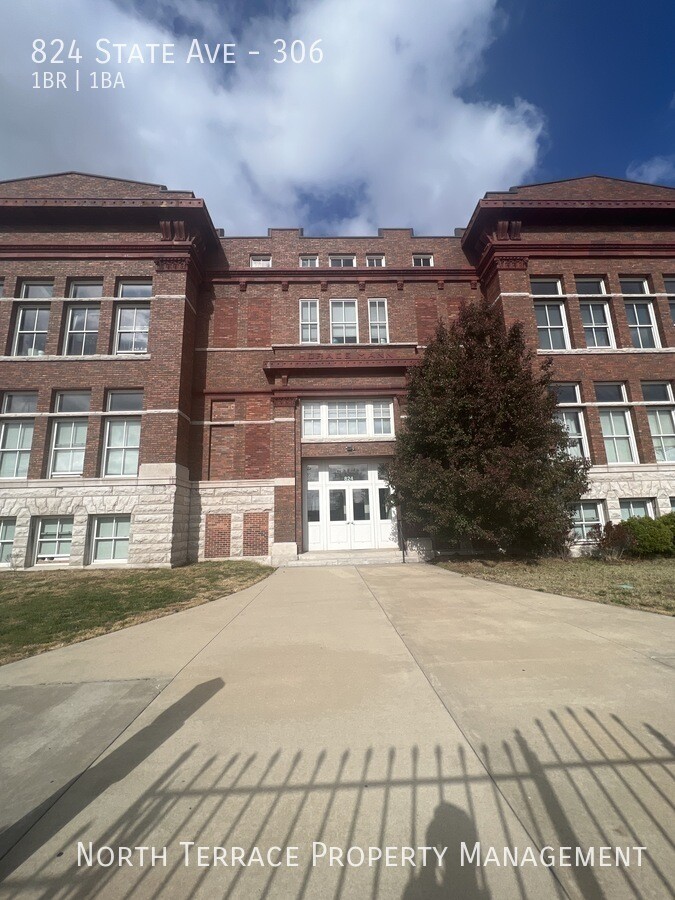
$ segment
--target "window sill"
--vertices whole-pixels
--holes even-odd
[[[301,438],[301,443],[313,444],[320,443],[367,443],[387,441],[396,441],[395,435],[361,435],[357,436],[339,435],[337,436],[310,436]]]
[[[576,355],[597,354],[604,355],[612,353],[627,354],[642,353],[646,354],[661,353],[675,353],[675,347],[639,348],[622,348],[571,348],[551,350],[537,349],[537,353],[541,355],[551,355],[572,354]]]
[[[140,359],[147,359],[151,358],[151,353],[119,353],[117,354],[97,354],[77,356],[73,355],[57,354],[30,355],[22,356],[15,355],[7,356],[0,356],[0,361],[9,361],[20,362],[40,360],[43,361],[55,361],[78,362],[122,359],[126,361]]]

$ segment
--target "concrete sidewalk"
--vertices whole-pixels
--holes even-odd
[[[2,754],[2,896],[41,897],[244,897],[445,898],[666,897],[675,876],[668,829],[673,817],[673,748],[665,736],[672,725],[673,621],[662,617],[473,581],[428,566],[280,569],[266,581],[229,598],[0,668]],[[460,843],[499,848],[559,846],[647,846],[642,866],[601,868],[460,866]],[[329,865],[327,856],[311,861],[312,842],[341,849],[393,846],[392,859],[401,863],[401,847],[448,846],[443,869],[417,851],[416,865]],[[186,867],[181,841],[228,848],[298,847],[296,865],[199,866],[192,850]],[[99,845],[167,848],[167,865],[101,866],[77,867],[77,841]]]

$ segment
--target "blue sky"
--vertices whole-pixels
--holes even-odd
[[[601,0],[328,0],[65,0],[33,0],[12,7],[0,32],[0,179],[74,169],[189,188],[205,198],[216,224],[237,235],[264,233],[269,226],[304,226],[307,233],[372,234],[378,227],[411,226],[420,234],[447,233],[466,222],[479,196],[520,183],[598,174],[675,184],[675,70],[672,47],[675,19],[674,0],[650,0],[642,4]],[[75,37],[85,51],[102,35],[127,42],[176,41],[179,64],[169,67],[121,66],[126,88],[113,92],[34,91],[30,53],[34,37]],[[320,39],[325,59],[320,65],[276,65],[272,63],[274,38]],[[184,65],[191,38],[212,42],[236,40],[239,54],[235,67]],[[245,50],[254,47],[263,50],[260,57],[248,57]],[[94,67],[89,57],[81,67],[84,74]]]

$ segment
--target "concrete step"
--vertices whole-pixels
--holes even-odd
[[[392,550],[329,551],[314,551],[301,554],[295,559],[284,564],[289,567],[310,566],[327,566],[342,565],[346,566],[365,565],[382,565],[399,564],[403,563],[401,550],[396,549]],[[418,561],[417,557],[413,558],[406,556],[406,562]]]

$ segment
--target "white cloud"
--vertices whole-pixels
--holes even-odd
[[[141,8],[87,0],[37,0],[14,6],[12,24],[6,20],[0,55],[0,119],[6,127],[0,140],[0,179],[70,169],[162,182],[173,188],[189,188],[205,198],[216,223],[232,233],[263,233],[269,225],[304,225],[310,230],[372,231],[379,226],[413,226],[420,233],[446,233],[466,221],[480,194],[524,181],[536,163],[543,124],[541,114],[521,98],[509,106],[465,101],[460,94],[478,72],[491,39],[496,0],[428,0],[421,5],[409,0],[303,0],[288,18],[258,17],[243,25],[236,67],[184,65],[124,68],[125,91],[31,91],[30,49],[34,37],[76,37],[82,49],[93,48],[97,36],[128,42],[176,41],[158,22],[179,14],[207,25],[210,42],[230,40],[227,18],[213,2],[154,0],[152,20],[141,18]],[[274,38],[322,39],[324,61],[317,65],[272,64]],[[347,198],[348,202],[323,205],[321,214],[311,198]],[[176,59],[185,57],[187,42],[183,38]],[[261,49],[260,57],[248,57],[248,48]],[[83,73],[96,68],[83,63]]]
[[[675,183],[675,155],[667,156],[656,156],[640,163],[634,161],[628,166],[626,174],[628,179],[644,182],[658,184],[671,184]]]

